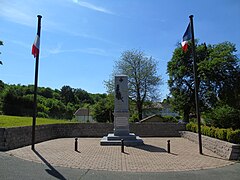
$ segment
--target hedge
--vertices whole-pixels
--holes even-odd
[[[201,133],[204,135],[215,138],[226,141],[237,144],[240,144],[240,129],[234,130],[230,128],[226,129],[220,128],[216,128],[212,126],[211,127],[203,125],[201,127]],[[186,125],[186,129],[189,131],[197,133],[198,131],[198,125],[195,123],[191,122]]]

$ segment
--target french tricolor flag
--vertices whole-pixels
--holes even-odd
[[[38,54],[39,56],[40,43],[40,39],[39,35],[36,35],[35,41],[34,42],[32,46],[32,54],[35,58]]]
[[[182,43],[182,48],[184,52],[186,52],[188,48],[188,41],[191,40],[192,36],[191,30],[191,26],[190,23],[189,23],[187,28],[183,36],[182,42],[181,45]]]

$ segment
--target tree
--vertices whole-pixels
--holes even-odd
[[[93,110],[93,118],[98,122],[112,122],[113,120],[113,111],[114,107],[113,100],[114,98],[112,94],[110,94],[106,97],[101,99],[95,104],[94,103]]]
[[[122,53],[121,57],[115,64],[113,76],[117,74],[123,74],[128,76],[129,86],[129,97],[136,103],[136,107],[138,112],[138,119],[141,120],[142,116],[143,106],[145,101],[157,101],[160,95],[159,88],[160,83],[161,84],[162,80],[160,76],[157,72],[157,61],[152,57],[147,57],[142,51],[138,50],[129,50]],[[109,92],[113,92],[114,83],[113,85],[113,79],[109,79],[111,80],[104,82]]]
[[[240,77],[240,66],[238,57],[233,53],[237,51],[235,45],[229,42],[225,42],[215,45],[209,45],[207,48],[207,58],[200,62],[199,63],[199,71],[201,82],[200,90],[204,96],[202,96],[205,103],[211,107],[213,107],[217,102],[222,101],[227,104],[235,108],[240,109],[240,85],[239,81]]]
[[[238,82],[240,77],[240,72],[239,68],[238,59],[234,54],[236,51],[235,45],[229,42],[226,42],[215,45],[211,45],[201,44],[196,43],[196,59],[198,67],[198,77],[199,88],[200,106],[201,111],[205,111],[213,108],[220,100],[231,106],[237,107],[239,104],[240,87]],[[191,52],[191,43],[189,49],[185,54],[181,48],[180,43],[174,51],[172,58],[168,63],[167,71],[169,75],[169,79],[168,83],[171,96],[171,103],[175,110],[182,112],[184,116],[184,119],[187,123],[189,120],[189,114],[195,112],[194,82],[193,69],[193,64]]]
[[[230,105],[222,104],[224,105],[218,104],[214,109],[207,113],[206,114],[206,124],[208,125],[212,125],[215,127],[224,128],[228,128],[239,129],[240,127],[240,118],[239,113],[240,115],[240,110],[229,106]]]
[[[78,102],[81,103],[87,103],[92,104],[94,103],[92,98],[90,96],[88,92],[79,88],[80,89],[76,89],[74,92],[74,93],[76,97]]]
[[[60,92],[62,100],[65,104],[66,106],[69,102],[71,103],[75,103],[74,89],[69,86],[64,86],[61,88],[61,92]]]

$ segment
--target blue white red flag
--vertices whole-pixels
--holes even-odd
[[[191,26],[190,23],[189,23],[187,28],[183,36],[182,42],[181,45],[182,43],[182,48],[184,52],[186,52],[188,48],[188,41],[191,40],[192,36],[191,30]]]
[[[32,46],[32,54],[35,58],[39,53],[40,45],[40,39],[38,35],[37,34],[34,42]]]

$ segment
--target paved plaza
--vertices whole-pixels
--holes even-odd
[[[56,139],[40,143],[35,146],[36,152],[32,151],[30,146],[8,151],[6,153],[13,156],[29,161],[35,162],[52,166],[74,168],[84,170],[100,170],[116,172],[116,171],[127,172],[149,173],[154,172],[174,172],[198,170],[217,168],[226,166],[236,163],[233,161],[226,160],[204,148],[203,149],[204,155],[200,155],[198,149],[198,145],[184,138],[143,138],[145,145],[134,147],[125,147],[125,153],[121,153],[121,146],[100,146],[100,138],[78,138],[78,152],[74,150],[74,146],[75,138],[64,138],[62,139]],[[170,140],[170,149],[171,153],[167,153],[167,140]]]

